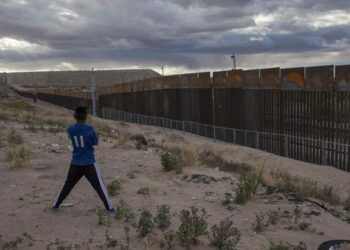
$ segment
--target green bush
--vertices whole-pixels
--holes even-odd
[[[144,209],[141,214],[139,220],[137,227],[137,231],[139,232],[139,236],[141,237],[145,237],[153,231],[154,227],[153,218],[152,220],[152,215],[149,211]]]
[[[223,221],[221,221],[219,225],[215,225],[211,227],[212,236],[211,237],[211,245],[216,247],[219,249],[228,250],[232,250],[236,249],[236,245],[238,244],[241,235],[238,229],[233,226],[233,222],[229,219]]]
[[[176,172],[181,172],[181,165],[180,167],[181,162],[181,158],[179,154],[169,152],[165,152],[161,154],[161,163],[163,167],[164,170],[167,171],[176,170]]]
[[[186,247],[186,249],[189,249],[190,245],[193,244],[198,244],[199,240],[198,237],[206,233],[207,225],[208,225],[206,219],[206,212],[204,208],[201,211],[201,216],[199,213],[199,209],[193,206],[188,210],[182,210],[181,213],[181,224],[179,227],[178,233],[178,237],[182,246]]]
[[[131,220],[135,217],[135,215],[132,209],[129,205],[126,204],[124,200],[120,200],[120,202],[118,206],[116,206],[115,217],[116,220],[120,220],[122,219],[126,222],[130,221]]]
[[[290,250],[290,248],[286,245],[285,245],[281,242],[280,242],[277,244],[275,244],[275,243],[271,241],[268,250]]]
[[[150,193],[150,189],[147,187],[142,187],[144,188],[140,188],[137,192],[138,194],[147,195]]]
[[[154,220],[155,223],[161,231],[166,231],[164,230],[168,229],[171,224],[170,218],[170,208],[168,205],[164,204],[160,206],[157,206],[157,214]]]
[[[113,181],[107,185],[107,190],[109,195],[112,196],[112,197],[117,195],[117,193],[118,195],[121,188],[121,185],[119,180],[115,180]]]
[[[264,219],[265,217],[263,213],[261,212],[255,214],[256,218],[255,223],[253,223],[253,230],[256,232],[261,232],[268,226],[266,225],[268,224],[264,223]]]
[[[170,249],[174,247],[174,243],[175,235],[173,231],[171,229],[170,231],[164,232],[163,235],[168,249]]]

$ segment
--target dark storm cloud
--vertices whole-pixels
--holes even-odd
[[[340,23],[335,20],[320,20],[329,24],[316,25],[318,20],[327,15],[336,15],[343,11],[343,15],[350,12],[350,4],[348,0],[310,0],[306,1],[294,0],[285,1],[277,0],[142,0],[135,1],[119,0],[59,0],[55,1],[35,0],[3,0],[0,4],[0,39],[5,37],[36,44],[32,47],[22,48],[11,47],[0,51],[0,62],[8,64],[15,62],[42,61],[54,65],[65,60],[78,65],[82,62],[117,62],[126,65],[138,65],[143,68],[149,65],[160,65],[181,66],[193,69],[210,66],[213,62],[211,57],[218,58],[215,67],[228,65],[221,58],[235,50],[237,54],[248,55],[259,53],[296,53],[318,51],[337,51],[349,48],[350,30],[350,18]]]

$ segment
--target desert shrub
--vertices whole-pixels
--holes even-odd
[[[350,194],[348,197],[344,202],[344,210],[347,210],[345,211],[350,212]]]
[[[11,169],[20,168],[26,168],[30,167],[30,161],[32,156],[31,152],[24,147],[19,148],[21,149],[16,149],[14,148],[8,151],[6,155],[6,160],[9,164]]]
[[[130,238],[129,234],[130,228],[128,227],[124,227],[125,237],[125,246],[124,243],[121,243],[120,246],[120,250],[130,250]]]
[[[268,224],[264,223],[264,219],[265,217],[263,213],[261,212],[259,213],[255,213],[256,219],[255,217],[255,222],[252,224],[253,228],[254,231],[257,232],[261,232],[268,226],[266,225]]]
[[[95,126],[97,135],[103,137],[109,137],[111,135],[112,129],[106,124],[96,124]]]
[[[281,242],[278,243],[278,244],[271,241],[268,250],[290,250],[290,248],[286,245]]]
[[[10,119],[9,118],[7,114],[6,113],[2,113],[1,111],[0,116],[0,120],[6,121]]]
[[[181,225],[179,226],[178,233],[178,237],[180,241],[181,244],[188,249],[189,249],[190,245],[193,244],[198,244],[199,240],[198,237],[206,233],[207,225],[206,216],[206,212],[204,208],[201,210],[201,214],[199,214],[199,209],[193,206],[188,210],[182,210],[181,213]]]
[[[22,100],[17,100],[19,101],[15,101],[2,103],[3,105],[9,108],[11,108],[19,110],[28,110],[32,109],[32,106],[30,105],[26,102]]]
[[[211,227],[212,236],[211,239],[211,245],[223,250],[232,250],[236,249],[236,245],[238,244],[241,235],[238,229],[233,226],[233,222],[229,219],[223,221],[221,221],[219,225],[215,225]]]
[[[113,248],[117,246],[117,240],[111,237],[110,233],[109,235],[108,229],[105,234],[105,244],[106,248]]]
[[[250,165],[243,163],[235,163],[231,161],[227,161],[220,156],[208,150],[204,150],[206,151],[201,152],[198,157],[200,162],[205,165],[209,167],[218,168],[222,171],[233,172],[235,172],[243,175],[247,173],[253,169]]]
[[[194,166],[196,163],[198,159],[198,155],[193,151],[187,150],[185,150],[181,152],[181,157],[182,165],[185,166]]]
[[[150,189],[147,187],[142,187],[144,188],[140,188],[137,192],[138,194],[147,195],[150,193]]]
[[[307,244],[306,246],[305,242],[301,241],[302,242],[298,242],[300,243],[292,249],[294,250],[307,250]]]
[[[141,213],[140,217],[138,222],[137,229],[138,232],[140,237],[145,237],[153,231],[154,227],[153,219],[151,218],[153,217],[150,211],[144,209]]]
[[[162,206],[157,206],[157,214],[154,220],[155,223],[161,231],[168,229],[171,224],[170,218],[170,208],[168,205],[164,204],[160,205]]]
[[[234,198],[233,198],[231,193],[225,193],[225,197],[223,201],[222,200],[222,205],[225,206],[231,204],[234,200]]]
[[[119,204],[120,205],[116,206],[115,215],[115,219],[119,220],[123,219],[126,223],[127,222],[131,220],[135,217],[135,215],[131,207],[127,204],[126,204],[124,200],[120,200]]]
[[[301,222],[298,226],[298,229],[302,231],[308,230],[307,229],[310,227],[310,223],[305,222]]]
[[[7,136],[7,140],[10,144],[14,145],[18,145],[23,143],[24,141],[23,137],[18,133],[17,134],[16,130],[12,129],[8,135]]]
[[[133,140],[135,140],[137,144],[139,144],[141,146],[147,146],[148,144],[148,143],[146,139],[143,134],[134,134],[136,135],[132,135],[130,139]]]
[[[291,176],[287,171],[275,170],[271,172],[271,174],[274,180],[276,186],[280,189],[287,190],[292,192],[296,194],[299,198],[303,198],[312,197],[320,200],[325,201],[332,205],[337,205],[340,203],[340,199],[338,195],[334,192],[333,187],[329,186],[325,186],[320,188],[317,182],[307,178],[295,176]]]
[[[128,174],[127,172],[127,177],[130,179],[135,179],[136,177],[134,173],[130,172]]]
[[[174,243],[175,235],[173,231],[171,230],[163,233],[164,239],[166,243],[168,249],[170,249],[174,247]]]
[[[161,154],[161,163],[163,167],[164,170],[167,171],[175,170],[177,172],[182,172],[180,171],[181,167],[180,165],[181,163],[181,159],[180,155],[175,153],[169,152],[165,152]]]
[[[267,220],[267,224],[271,224],[273,225],[277,224],[279,217],[279,210],[274,210],[276,211],[269,211],[267,214],[268,218]]]
[[[121,185],[119,180],[115,180],[113,181],[107,185],[107,190],[109,195],[112,196],[112,197],[117,195],[117,193],[118,195],[121,188]]]
[[[44,124],[43,120],[39,119],[35,117],[29,116],[27,116],[24,121],[25,122],[24,129],[34,133],[40,131],[45,131]]]
[[[235,192],[236,190],[235,202],[239,204],[244,204],[247,203],[245,202],[254,198],[257,192],[259,186],[262,184],[263,180],[263,171],[264,167],[260,167],[257,171],[252,171],[247,174],[240,177],[240,182],[237,186]]]
[[[99,207],[96,210],[96,212],[98,220],[98,225],[109,225],[109,220],[107,215],[106,210]]]

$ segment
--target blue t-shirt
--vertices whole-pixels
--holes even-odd
[[[76,165],[90,165],[95,163],[94,150],[93,145],[98,145],[98,139],[94,130],[92,126],[75,124],[69,127],[68,130],[73,147],[72,159],[71,164]]]

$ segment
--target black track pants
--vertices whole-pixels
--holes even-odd
[[[103,183],[99,169],[96,163],[95,164],[84,166],[70,165],[68,173],[67,178],[58,195],[53,205],[54,207],[58,208],[62,202],[68,195],[75,185],[80,179],[84,175],[96,191],[103,202],[106,209],[112,208],[112,205],[105,187]]]

